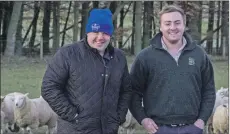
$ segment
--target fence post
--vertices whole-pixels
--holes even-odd
[[[40,49],[40,58],[42,61],[43,57],[43,39],[41,35]]]
[[[222,49],[223,49],[222,54],[224,60],[226,57],[226,37],[223,37],[223,42],[222,46],[223,44]]]

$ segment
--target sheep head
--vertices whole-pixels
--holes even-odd
[[[229,90],[230,89],[221,87],[217,92],[218,93],[222,96],[220,97],[228,97],[229,95]]]
[[[14,100],[15,108],[19,108],[19,109],[24,107],[26,103],[28,97],[27,97],[29,93],[25,93],[27,94],[15,94],[14,96]]]

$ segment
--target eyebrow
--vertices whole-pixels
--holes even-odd
[[[177,20],[175,21],[172,22],[178,22],[182,21],[181,20]],[[164,22],[168,23],[173,21],[171,21],[164,21]]]

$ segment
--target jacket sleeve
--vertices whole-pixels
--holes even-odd
[[[63,119],[69,121],[73,121],[75,117],[78,112],[78,106],[74,106],[68,99],[65,94],[64,90],[65,90],[66,83],[68,79],[69,75],[69,70],[68,59],[64,57],[63,53],[62,53],[61,49],[59,49],[50,62],[47,67],[47,69],[44,75],[42,83],[41,92],[42,97],[46,100],[55,113]]]
[[[126,115],[128,111],[128,106],[131,98],[132,92],[131,82],[129,72],[128,73],[127,61],[124,62],[126,62],[125,65],[126,63],[124,70],[124,74],[123,72],[121,87],[119,96],[118,107],[118,116],[120,121],[120,125],[124,123],[126,119]]]
[[[214,107],[216,96],[215,84],[214,79],[214,73],[212,64],[207,55],[205,53],[205,56],[201,72],[202,78],[202,91],[201,105],[199,113],[199,115],[198,119],[201,119],[206,123],[209,117],[210,117]]]
[[[131,69],[130,74],[133,91],[133,94],[131,100],[129,110],[130,108],[130,111],[134,117],[138,122],[140,125],[141,123],[141,121],[145,118],[147,118],[147,115],[145,114],[144,107],[142,105],[143,94],[145,90],[146,86],[147,76],[148,76],[146,66],[144,66],[142,62],[137,57],[134,62]]]

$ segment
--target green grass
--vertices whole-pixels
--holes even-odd
[[[17,91],[18,92],[26,93],[28,92],[29,93],[29,97],[33,98],[41,96],[40,95],[40,89],[42,81],[42,78],[45,71],[45,66],[46,68],[45,62],[36,62],[36,61],[32,59],[28,59],[24,58],[26,59],[13,59],[13,61],[7,61],[5,58],[5,60],[1,66],[1,94],[4,95],[8,93]]]
[[[1,69],[1,91],[2,95],[4,95],[8,93],[18,91],[16,92],[21,92],[25,93],[28,92],[30,93],[29,97],[39,97],[42,80],[46,67],[46,62],[40,60],[36,58],[36,59],[29,58],[11,59],[11,61],[9,61],[5,58],[6,59],[3,58],[1,62],[2,62]],[[228,71],[229,65],[227,61],[216,61],[212,63],[214,68],[215,78],[216,88],[218,89],[223,86],[224,87],[228,87]],[[134,58],[129,56],[127,59],[130,68]]]
[[[27,58],[24,57],[20,58],[16,58],[12,59],[2,58],[1,61],[1,95],[4,95],[11,92],[19,92],[26,93],[26,92],[30,93],[29,96],[31,98],[39,97],[40,95],[40,91],[42,82],[42,78],[44,74],[46,67],[46,62],[37,58]],[[217,62],[213,62],[214,71],[215,73],[215,77],[216,89],[218,89],[223,86],[224,87],[228,87],[228,76],[229,72],[228,71],[229,65],[227,61],[215,61]],[[130,68],[133,61],[134,57],[129,56],[127,59],[129,67]],[[140,125],[139,129],[134,133],[142,134],[146,133],[145,132]],[[37,131],[40,133],[44,133],[45,129],[47,128],[42,128]]]
[[[216,89],[219,89],[221,87],[229,87],[229,82],[228,84],[229,78],[229,63],[227,62],[214,62],[213,66],[214,68],[214,73],[215,81]]]

